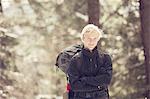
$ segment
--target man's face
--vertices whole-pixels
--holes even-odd
[[[99,40],[99,33],[95,32],[91,33],[88,32],[84,34],[83,37],[83,41],[84,47],[90,49],[88,50],[92,50],[96,47]]]

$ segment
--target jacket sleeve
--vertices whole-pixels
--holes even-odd
[[[83,81],[88,84],[90,85],[97,86],[105,86],[109,85],[112,77],[112,61],[110,56],[108,55],[105,56],[105,61],[103,62],[105,62],[103,66],[101,68],[96,76],[88,77],[83,77],[82,76],[81,81]]]
[[[69,78],[69,82],[71,86],[71,88],[75,90],[78,89],[82,88],[85,84],[85,82],[83,81],[81,81],[80,77],[81,79],[81,76],[78,70],[77,66],[77,62],[75,58],[73,58],[70,62],[69,68],[68,69],[68,73],[67,71]]]

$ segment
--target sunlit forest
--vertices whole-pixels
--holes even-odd
[[[150,84],[150,0],[0,0],[0,99],[63,99],[62,96],[66,89],[66,76],[60,69],[55,66],[57,56],[61,51],[67,47],[72,45],[81,43],[80,36],[81,31],[86,24],[91,23],[98,25],[104,32],[100,41],[98,45],[101,49],[107,52],[111,55],[113,62],[113,77],[111,83],[109,87],[110,92],[110,99],[150,99],[150,90],[149,92]],[[92,11],[94,15],[98,17],[98,19],[94,18],[90,21],[90,11]],[[93,11],[96,6],[99,10]],[[95,4],[99,4],[97,7]],[[97,3],[93,2],[97,1]]]

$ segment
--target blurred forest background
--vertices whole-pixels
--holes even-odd
[[[149,89],[150,81],[150,28],[150,0],[80,0],[0,0],[0,99],[62,99],[61,97],[65,89],[66,85],[66,81],[65,74],[61,71],[56,68],[55,64],[56,58],[60,51],[69,46],[74,44],[81,43],[80,38],[80,33],[83,27],[88,23],[94,23],[104,30],[103,38],[102,36],[99,46],[108,52],[112,55],[113,63],[113,78],[110,87],[109,86],[111,99],[149,99],[150,92],[146,90]],[[97,13],[91,10],[96,7],[98,7]],[[88,18],[90,17],[94,17],[93,22]],[[91,15],[96,15],[97,16],[89,16]]]

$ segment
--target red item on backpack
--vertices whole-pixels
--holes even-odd
[[[70,85],[71,84],[67,83],[66,90],[68,93],[70,90]]]

